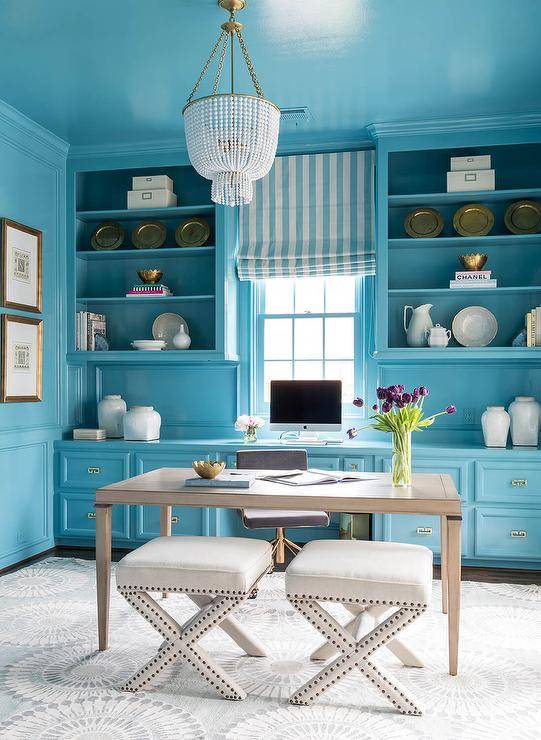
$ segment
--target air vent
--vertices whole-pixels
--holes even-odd
[[[293,123],[295,124],[304,123],[310,120],[311,117],[308,108],[304,106],[298,107],[285,108],[281,109],[281,123]]]

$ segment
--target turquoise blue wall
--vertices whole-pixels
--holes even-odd
[[[43,231],[43,334],[44,341],[43,386],[43,401],[39,403],[20,403],[0,404],[0,569],[53,546],[52,490],[53,484],[53,441],[59,437],[66,420],[65,371],[65,317],[64,313],[65,279],[65,169],[67,146],[61,141],[0,102],[0,215],[34,227]],[[0,313],[36,316],[32,314],[0,308]]]

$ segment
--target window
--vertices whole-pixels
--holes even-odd
[[[256,307],[257,312],[256,331],[256,401],[258,410],[264,413],[268,408],[270,393],[270,381],[277,379],[341,379],[343,386],[343,404],[350,404],[354,398],[355,381],[361,375],[358,365],[360,333],[361,278],[347,276],[321,278],[275,279],[259,282],[257,286]]]

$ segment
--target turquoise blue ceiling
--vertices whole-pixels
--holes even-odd
[[[239,19],[245,23],[245,37],[266,95],[283,107],[307,105],[312,119],[297,130],[290,124],[284,130],[285,135],[309,139],[336,137],[363,137],[368,123],[397,120],[541,110],[540,40],[541,0],[251,0]],[[174,140],[182,135],[180,111],[226,16],[211,0],[4,0],[0,4],[0,97],[72,144],[97,145]]]

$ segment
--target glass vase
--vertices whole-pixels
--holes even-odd
[[[392,463],[392,482],[393,486],[410,486],[412,479],[411,448],[411,432],[407,429],[392,433],[393,440]]]
[[[243,437],[243,442],[246,444],[253,443],[257,441],[257,428],[254,426],[248,426],[244,432]]]

